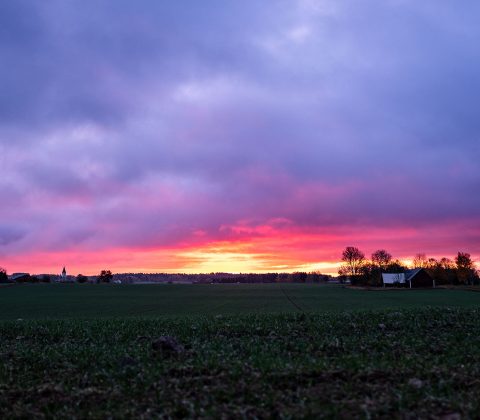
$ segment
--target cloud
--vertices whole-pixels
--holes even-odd
[[[4,225],[0,225],[0,245],[5,246],[13,243],[21,239],[25,234],[24,230],[20,226]]]
[[[305,239],[305,232],[320,232],[332,238],[343,228],[352,233],[331,240],[328,253],[318,252],[318,261],[338,252],[342,245],[364,241],[362,232],[378,229],[383,235],[370,239],[405,254],[402,232],[412,229],[423,233],[410,245],[427,252],[452,252],[453,241],[479,254],[480,127],[475,111],[480,89],[477,76],[480,64],[476,50],[478,6],[473,4],[461,9],[433,2],[387,1],[380,5],[373,2],[281,1],[267,5],[252,1],[238,3],[211,1],[188,5],[156,2],[102,1],[94,3],[54,1],[32,5],[23,1],[6,0],[0,6],[0,53],[7,65],[0,67],[0,194],[7,199],[0,209],[0,253],[10,259],[41,253],[113,252],[121,248],[123,253],[168,249],[169,259],[183,250],[189,255],[218,242],[258,241],[260,237],[279,242],[276,250],[258,251],[263,264],[287,258],[288,251],[283,248],[284,230]],[[292,264],[313,263],[314,253],[298,245],[301,252]],[[451,234],[459,226],[465,230],[462,237]],[[275,225],[278,220],[288,221],[288,228]],[[433,237],[445,240],[441,246]]]

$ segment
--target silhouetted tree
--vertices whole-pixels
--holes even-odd
[[[278,273],[276,280],[278,282],[288,282],[289,280],[289,274],[287,273]]]
[[[359,271],[360,267],[365,263],[365,257],[364,253],[355,247],[346,247],[342,254],[342,260],[345,264],[340,268],[339,273],[341,275],[350,275],[355,276],[361,274]]]
[[[405,265],[399,260],[397,259],[395,260],[390,262],[385,269],[386,272],[391,273],[401,273],[405,271],[406,269]]]
[[[382,270],[384,270],[392,260],[392,255],[385,250],[383,248],[372,253],[371,257],[373,264],[380,268]]]
[[[307,278],[307,273],[305,272],[294,272],[289,275],[289,281],[296,283],[305,283],[305,282]]]
[[[452,260],[448,258],[444,257],[439,261],[440,266],[444,269],[454,269],[455,267],[455,266]]]
[[[97,281],[100,283],[110,283],[113,278],[113,275],[111,271],[109,270],[102,270],[100,274],[97,278]]]
[[[80,283],[86,283],[88,280],[89,279],[85,276],[81,274],[78,274],[77,277],[77,282]]]
[[[458,252],[456,259],[455,257],[455,262],[458,269],[472,269],[473,267],[473,262],[469,253],[463,252]]]
[[[426,268],[427,264],[427,259],[425,254],[423,253],[420,253],[416,254],[413,260],[413,264],[414,268]]]
[[[440,260],[436,260],[435,266],[429,258],[429,269],[427,270],[431,276],[431,277],[435,279],[436,284],[440,285],[445,284],[453,284],[457,283],[457,270],[455,265],[451,259],[444,257],[443,256]]]
[[[428,258],[425,265],[425,268],[432,270],[434,270],[439,264],[439,262],[434,258]]]
[[[6,283],[8,282],[8,278],[6,270],[2,267],[0,267],[0,283]]]
[[[358,272],[360,274],[360,278],[356,279],[357,284],[360,284],[372,286],[381,286],[382,282],[382,270],[377,264],[366,262],[359,267]]]
[[[309,273],[308,273],[306,281],[307,282],[317,283],[324,282],[328,281],[329,277],[328,275],[325,275],[318,271],[314,271]]]
[[[473,284],[478,282],[478,275],[474,267],[474,264],[469,253],[463,252],[458,252],[457,257],[456,255],[455,261],[457,268],[457,276],[459,283],[464,284]]]
[[[447,283],[446,273],[441,264],[437,259],[433,258],[428,258],[426,261],[424,270],[425,269],[432,279],[436,280],[435,281],[438,285]]]

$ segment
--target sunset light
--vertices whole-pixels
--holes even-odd
[[[470,42],[477,32],[477,21],[458,9],[436,14],[433,5],[421,4],[414,10],[395,2],[373,6],[378,24],[373,25],[361,4],[298,0],[287,7],[280,4],[268,7],[252,2],[216,7],[190,3],[187,7],[152,2],[138,7],[129,2],[65,6],[57,1],[28,6],[2,6],[2,70],[3,89],[0,98],[0,156],[3,174],[0,180],[0,264],[10,271],[57,272],[66,263],[74,273],[95,273],[106,267],[116,272],[232,272],[318,270],[335,275],[343,247],[353,244],[369,252],[386,247],[396,259],[411,259],[418,251],[434,257],[454,257],[459,250],[468,250],[475,260],[480,259],[479,143],[474,108],[478,94],[475,79],[478,55]]]
[[[374,419],[430,419],[459,420],[480,418],[480,46],[480,1],[407,0],[0,0],[0,419]]]

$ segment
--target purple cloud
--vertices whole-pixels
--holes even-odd
[[[190,246],[201,241],[234,240],[236,233],[225,226],[270,224],[272,220],[284,220],[300,229],[335,229],[346,226],[400,229],[435,227],[448,233],[459,223],[472,228],[465,243],[478,255],[480,192],[480,124],[476,112],[480,64],[475,44],[480,34],[476,20],[480,7],[472,3],[462,8],[434,2],[387,1],[382,4],[300,0],[270,3],[205,1],[200,3],[105,1],[88,4],[79,1],[35,3],[19,0],[4,0],[0,5],[0,66],[0,193],[5,200],[0,209],[0,257],[66,250]],[[438,250],[438,245],[425,239],[422,251]],[[447,243],[443,252],[451,252],[458,244]]]

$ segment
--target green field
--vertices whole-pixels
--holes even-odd
[[[46,319],[117,317],[145,317],[199,315],[283,313],[304,311],[309,312],[325,312],[351,310],[410,308],[429,306],[476,307],[480,304],[480,293],[458,290],[407,290],[369,291],[350,289],[337,285],[297,284],[228,284],[206,285],[93,285],[63,284],[49,285],[39,284],[37,285],[20,285],[0,288],[0,319]]]
[[[322,285],[20,285],[0,288],[0,418],[150,418],[154,417],[303,418],[461,418],[475,418],[480,412],[480,316],[480,293],[455,290],[362,291]],[[178,349],[159,348],[155,343],[163,336],[171,336],[178,342]]]

